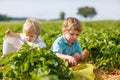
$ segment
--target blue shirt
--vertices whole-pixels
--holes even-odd
[[[76,52],[80,53],[81,55],[82,51],[82,50],[80,46],[78,41],[77,40],[71,45],[69,45],[64,35],[62,36],[57,38],[54,42],[51,48],[51,49],[54,53],[58,52],[64,54],[71,55]]]

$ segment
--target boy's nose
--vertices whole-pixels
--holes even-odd
[[[77,38],[77,35],[74,35],[74,38]]]
[[[30,40],[30,37],[27,37],[27,40]]]

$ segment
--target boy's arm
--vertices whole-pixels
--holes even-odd
[[[9,36],[17,38],[20,38],[20,34],[18,33],[14,33],[12,30],[8,29],[7,29],[5,33]]]
[[[81,61],[84,61],[89,55],[89,51],[85,49],[82,53],[81,56],[82,56]]]
[[[56,53],[57,57],[58,57],[67,61],[68,61],[69,65],[70,63],[72,67],[73,66],[77,65],[77,61],[76,60],[73,56],[67,55],[65,55],[61,53]]]
[[[57,57],[62,58],[60,59],[68,60],[69,59],[69,55],[65,55],[61,53],[56,53]]]

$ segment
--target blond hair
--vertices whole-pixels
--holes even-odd
[[[77,19],[73,17],[69,17],[63,22],[62,29],[62,33],[64,33],[66,31],[73,30],[71,29],[76,30],[78,30],[76,31],[81,32],[82,31],[82,27],[78,19]]]
[[[30,19],[26,19],[26,21],[23,26],[23,33],[29,34],[33,34],[33,33],[37,35],[40,35],[41,31],[40,25],[38,21],[36,19],[32,19],[28,18]]]

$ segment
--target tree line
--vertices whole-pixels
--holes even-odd
[[[12,20],[11,19],[11,18],[6,15],[0,14],[0,21]]]
[[[84,7],[78,8],[78,10],[77,14],[84,17],[85,18],[89,18],[87,17],[92,18],[97,14],[97,13],[95,9],[96,8],[85,6],[87,7]],[[7,16],[7,15],[0,14],[0,21],[5,21],[13,19],[15,19],[17,18],[12,18]],[[62,20],[66,19],[65,18],[65,12],[63,11],[61,11],[59,15],[59,19]],[[26,18],[20,18],[19,20],[24,19]],[[18,17],[17,19],[18,20]]]
[[[89,18],[87,17],[92,18],[96,15],[97,15],[97,13],[95,9],[96,8],[85,6],[87,7],[84,7],[78,8],[78,10],[77,14],[84,17],[85,18]],[[59,16],[61,20],[64,20],[65,16],[65,12],[61,11]]]

